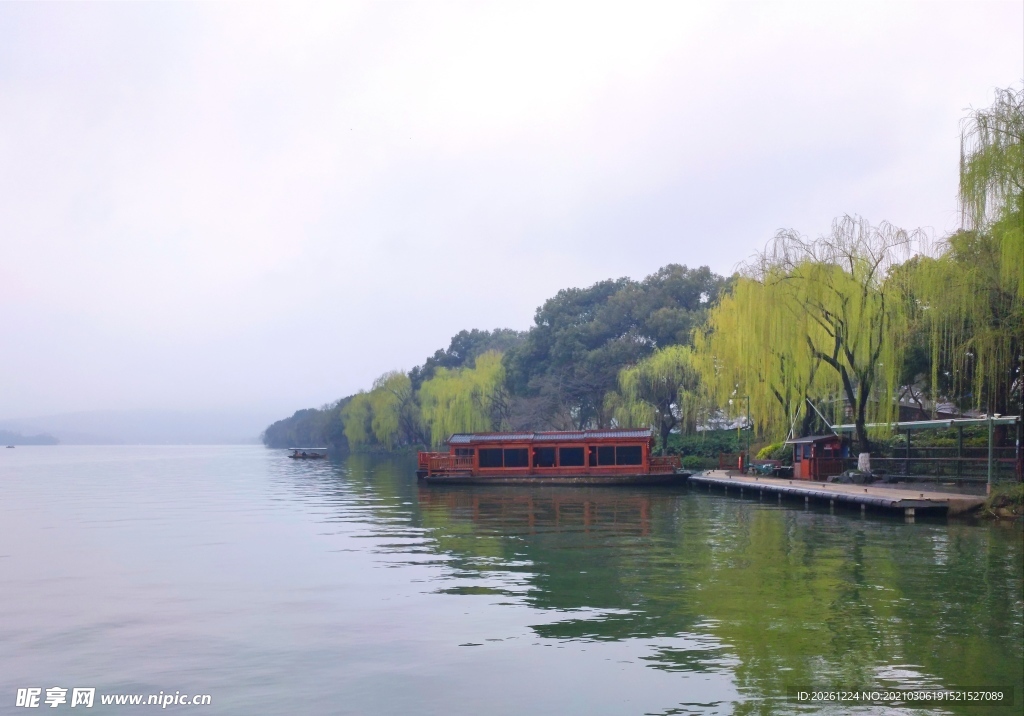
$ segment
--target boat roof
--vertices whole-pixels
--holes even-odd
[[[829,434],[825,435],[819,435],[799,437],[787,440],[785,444],[800,444],[813,443],[825,441],[832,441],[841,440],[841,437],[834,434]]]
[[[643,429],[620,429],[568,431],[528,432],[462,433],[455,433],[448,438],[448,445],[459,445],[516,442],[581,442],[611,440],[650,440],[654,432],[648,428]]]

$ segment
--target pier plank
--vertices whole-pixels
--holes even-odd
[[[961,514],[975,509],[984,503],[985,497],[928,490],[918,490],[868,485],[851,485],[832,483],[812,482],[803,480],[742,475],[723,471],[711,471],[701,475],[692,475],[689,482],[743,491],[759,490],[781,496],[786,494],[811,500],[820,500],[824,502],[843,502],[913,514],[917,511],[942,511],[949,515]]]

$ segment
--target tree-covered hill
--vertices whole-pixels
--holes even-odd
[[[691,334],[728,282],[707,267],[693,269],[671,263],[641,281],[624,278],[599,282],[590,287],[564,289],[537,309],[532,327],[524,332],[506,329],[460,331],[449,343],[406,374],[394,371],[383,374],[370,389],[321,407],[301,410],[267,428],[262,439],[268,447],[326,445],[341,453],[353,448],[397,448],[434,442],[453,424],[482,429],[556,429],[587,426],[608,427],[613,416],[604,406],[604,396],[616,389],[619,372],[662,346],[690,343]]]

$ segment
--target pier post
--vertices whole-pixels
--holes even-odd
[[[993,446],[994,440],[994,432],[992,416],[988,415],[988,456],[986,493],[989,494],[991,493],[993,478],[993,466],[994,450]]]
[[[915,508],[905,508],[904,511],[905,521],[908,523],[913,523],[915,520]]]
[[[860,511],[862,519],[865,516],[866,512],[866,505],[862,503],[860,506]]]
[[[957,485],[959,485],[959,481],[962,476],[962,465],[963,443],[963,425],[958,425],[957,428],[958,433],[957,438],[957,458],[956,469]]]
[[[809,505],[809,496],[805,496],[805,510]]]
[[[777,493],[778,500],[778,504],[781,505],[781,492]]]

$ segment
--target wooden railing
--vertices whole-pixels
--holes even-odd
[[[470,472],[473,468],[473,456],[456,456],[445,453],[431,453],[427,455],[427,463],[426,468],[430,474],[450,472]]]
[[[652,456],[649,458],[650,470],[653,473],[657,473],[672,472],[681,467],[681,460],[680,456],[671,455],[667,456]]]
[[[814,463],[816,472],[813,478],[820,479],[824,479],[831,476],[840,475],[845,469],[843,459],[829,459],[817,458]]]
[[[737,470],[739,467],[739,460],[742,454],[738,453],[719,453],[718,463],[719,465],[719,470]]]
[[[429,463],[429,459],[432,455],[436,455],[440,453],[436,453],[422,452],[423,451],[417,453],[417,470],[427,470]]]
[[[987,478],[988,459],[983,457],[878,457],[871,455],[872,471],[903,477],[929,477],[939,479],[949,479],[968,482],[984,482]],[[1002,481],[1021,480],[1022,466],[1014,457],[993,457],[993,480],[997,482]],[[854,457],[844,461],[846,469],[856,469],[857,461]]]

